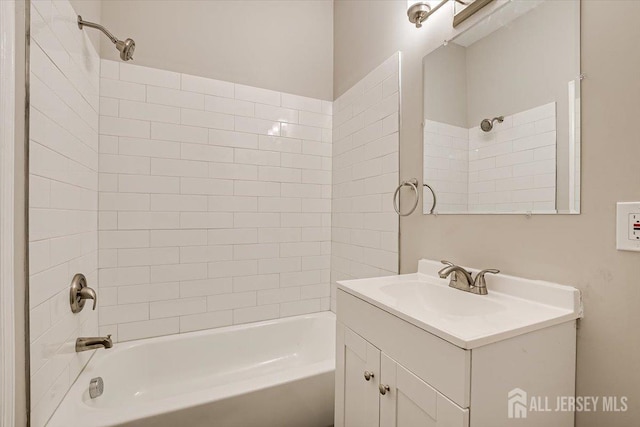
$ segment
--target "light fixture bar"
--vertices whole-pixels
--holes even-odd
[[[423,21],[425,20],[434,13],[445,4],[450,0],[442,0],[442,1],[432,8],[430,12],[429,11],[425,17],[424,17]]]
[[[427,20],[430,16],[447,3],[450,0],[442,0],[437,4],[431,8],[430,2],[426,0],[416,1],[415,3],[411,3],[411,0],[409,1],[409,5],[410,3],[407,13],[410,22],[416,25],[416,28],[421,28],[423,22]],[[469,2],[464,0],[453,0],[456,2],[465,5],[469,5]]]
[[[461,24],[463,22],[488,4],[494,0],[474,0],[470,5],[454,16],[453,25],[454,28]]]

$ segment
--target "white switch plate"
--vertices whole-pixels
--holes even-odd
[[[640,202],[622,202],[617,204],[617,250],[636,251],[640,252]]]

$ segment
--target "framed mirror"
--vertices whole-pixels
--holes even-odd
[[[580,212],[580,4],[578,0],[566,1],[513,0],[506,3],[423,58],[423,130],[424,160],[423,183],[430,186],[437,201],[435,214],[547,214]],[[434,200],[432,193],[425,185],[423,196],[423,213],[430,213]]]

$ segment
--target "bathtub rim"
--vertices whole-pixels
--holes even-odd
[[[112,354],[111,350],[96,350],[74,382],[46,425],[50,427],[68,427],[69,420],[78,420],[78,415],[82,415],[82,425],[86,427],[109,427],[136,420],[179,410],[188,409],[285,384],[289,384],[301,379],[330,374],[335,372],[335,352],[331,352],[331,358],[306,365],[294,367],[284,372],[273,373],[220,386],[204,391],[196,391],[125,407],[93,407],[85,403],[86,396],[90,379],[98,374],[91,371],[96,363]],[[281,323],[293,322],[304,319],[325,319],[333,321],[332,331],[335,335],[335,313],[328,311],[319,312],[209,329],[129,341],[113,345],[116,353],[152,343],[174,342],[197,337],[215,335],[233,331],[253,329]],[[85,382],[87,387],[81,386]]]
[[[186,332],[146,338],[114,343],[114,350],[119,352],[128,349],[151,343],[160,343],[170,341],[178,341],[196,337],[220,334],[231,331],[247,330],[279,323],[288,322],[308,318],[329,319],[335,321],[337,316],[331,310],[318,312],[266,320],[257,322],[252,322],[207,329]],[[112,350],[96,350],[92,356],[92,359],[98,351],[101,351],[103,355]]]

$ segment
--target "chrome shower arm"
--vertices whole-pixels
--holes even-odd
[[[80,15],[78,15],[78,17],[77,21],[79,29],[83,29],[83,25],[92,28],[97,29],[103,32],[114,44],[120,41],[103,26],[102,25],[87,21],[84,21]]]
[[[77,24],[79,29],[82,30],[85,25],[90,28],[97,29],[104,33],[112,42],[120,53],[120,58],[124,61],[132,60],[135,49],[135,43],[133,39],[129,38],[123,41],[118,39],[103,26],[99,24],[87,21],[85,22],[79,14],[77,17]]]

